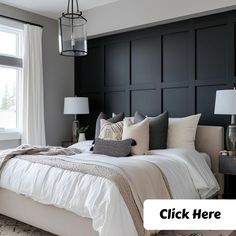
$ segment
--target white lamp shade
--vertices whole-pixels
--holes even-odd
[[[89,107],[88,98],[86,97],[65,97],[64,100],[64,114],[89,114]]]
[[[216,92],[215,109],[214,113],[217,114],[231,115],[235,115],[236,113],[236,90],[219,90],[217,91]]]

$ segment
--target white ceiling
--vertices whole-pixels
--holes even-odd
[[[61,13],[66,11],[67,7],[68,0],[0,0],[0,4],[1,3],[19,8],[25,10],[29,11],[45,16],[56,19],[60,17]],[[81,10],[85,10],[89,9],[115,2],[119,0],[78,0],[79,4]]]

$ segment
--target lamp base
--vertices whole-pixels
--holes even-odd
[[[77,142],[78,142],[78,140],[77,129],[80,128],[80,125],[78,120],[74,120],[72,126],[72,135],[73,139],[72,139],[74,143]]]
[[[232,152],[235,153],[236,153],[236,125],[234,124],[232,124],[227,127],[226,136],[226,142],[227,150]]]

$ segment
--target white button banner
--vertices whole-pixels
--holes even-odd
[[[214,199],[206,200],[174,200],[146,200],[144,203],[144,225],[145,229],[150,230],[236,230],[236,200],[212,200]]]

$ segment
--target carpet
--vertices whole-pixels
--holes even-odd
[[[53,234],[46,232],[42,230],[26,224],[11,218],[1,215],[0,216],[0,235],[7,236],[54,236]]]
[[[0,235],[3,236],[56,236],[53,234],[49,233],[42,230],[29,225],[16,220],[2,215],[0,215]],[[231,231],[200,231],[202,232],[196,231],[163,231],[158,234],[158,236],[236,236],[235,232],[231,234]]]

